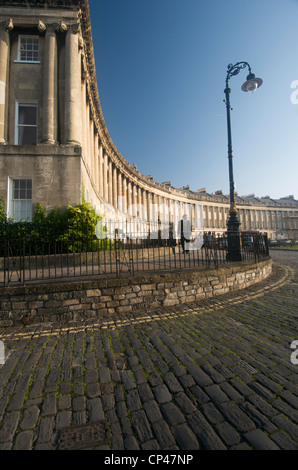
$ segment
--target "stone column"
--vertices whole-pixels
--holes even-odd
[[[132,203],[132,184],[130,180],[128,180],[127,185],[127,210],[128,210]]]
[[[143,219],[148,221],[147,208],[147,192],[144,188],[142,195],[143,212]]]
[[[127,180],[125,176],[124,176],[122,180],[122,188],[123,204],[122,211],[125,213],[127,213],[128,202],[127,201]]]
[[[100,196],[103,196],[103,148],[102,143],[100,143],[99,148],[99,192]]]
[[[113,166],[112,181],[112,186],[113,190],[112,191],[113,195],[112,197],[113,205],[115,209],[118,209],[118,196],[117,177],[117,168],[114,164]]]
[[[97,129],[94,128],[95,131],[94,136],[94,151],[95,169],[95,173],[94,177],[95,181],[95,187],[98,194],[99,192],[99,140],[98,136]]]
[[[112,172],[112,161],[109,157],[108,168],[108,203],[111,205],[113,205],[113,188],[112,181],[113,177]]]
[[[81,89],[81,66],[80,59],[81,55],[79,50],[78,31],[77,25],[69,25],[66,37],[65,68],[65,138],[66,144],[81,145],[81,109],[80,105],[81,101],[80,97]]]
[[[57,63],[58,59],[57,54],[57,41],[55,28],[51,26],[47,28],[45,36],[44,63],[43,95],[43,116],[42,139],[43,143],[54,144],[57,140],[57,76],[58,68]]]
[[[117,179],[117,185],[118,203],[118,210],[122,212],[123,212],[123,203],[122,180],[122,175],[121,170],[118,170]]]
[[[0,23],[0,144],[6,144],[8,136],[7,135],[7,117],[8,112],[7,101],[7,84],[9,69],[9,58],[10,42],[8,24],[6,23]]]
[[[94,144],[94,126],[92,118],[89,122],[89,140],[90,144],[89,149],[89,154],[87,158],[89,157],[89,167],[91,171],[91,175],[94,182],[95,178],[95,163]]]
[[[106,202],[108,202],[108,155],[104,153],[103,172],[103,196]]]

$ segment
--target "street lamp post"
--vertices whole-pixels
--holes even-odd
[[[229,171],[230,193],[230,210],[229,219],[227,223],[228,244],[227,261],[241,261],[242,259],[241,255],[239,229],[241,224],[235,201],[235,190],[233,170],[233,153],[232,144],[231,121],[230,110],[231,112],[230,97],[231,90],[229,87],[229,81],[232,76],[238,75],[241,69],[248,67],[249,71],[246,82],[242,86],[242,90],[246,92],[252,92],[261,86],[263,82],[260,78],[256,78],[252,73],[250,65],[246,62],[240,62],[228,65],[226,81],[225,95],[226,99],[224,100],[226,104],[227,114],[228,147]]]

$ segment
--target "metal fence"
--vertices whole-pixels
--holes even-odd
[[[79,236],[65,239],[60,237],[43,238],[31,238],[25,237],[14,239],[0,238],[0,286],[4,287],[37,283],[62,279],[83,278],[118,278],[122,276],[134,276],[138,273],[146,273],[160,271],[172,271],[186,269],[209,269],[216,268],[232,261],[227,261],[228,245],[228,236],[219,237],[211,234],[200,234],[184,244],[179,239],[150,239],[147,234],[120,238],[117,233],[112,237],[100,240],[93,236]],[[269,254],[267,235],[259,234],[242,240],[240,236],[240,245],[241,261],[247,261],[258,262]]]

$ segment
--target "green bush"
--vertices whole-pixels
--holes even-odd
[[[108,250],[114,249],[114,243],[109,240],[98,240],[96,236],[96,227],[101,218],[90,204],[84,201],[80,204],[74,206],[70,206],[63,210],[59,205],[48,212],[40,203],[36,206],[31,222],[25,221],[17,222],[7,217],[4,206],[3,196],[0,202],[0,239],[10,240],[11,245],[15,240],[15,247],[20,245],[19,241],[25,242],[26,250],[26,254],[31,254],[72,253]],[[4,252],[3,240],[0,247],[0,255],[3,256]]]

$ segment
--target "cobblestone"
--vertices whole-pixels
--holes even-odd
[[[106,420],[109,432],[109,441],[100,449],[123,450],[245,450],[298,450],[298,366],[291,363],[291,342],[298,340],[297,325],[297,291],[298,253],[274,251],[272,255],[274,261],[273,274],[266,280],[243,290],[183,305],[161,308],[147,312],[127,312],[95,321],[45,324],[17,327],[0,328],[0,339],[5,345],[6,362],[0,369],[0,450],[56,450],[61,428]],[[87,294],[91,300],[94,293],[91,289]],[[135,294],[144,293],[135,287]]]

